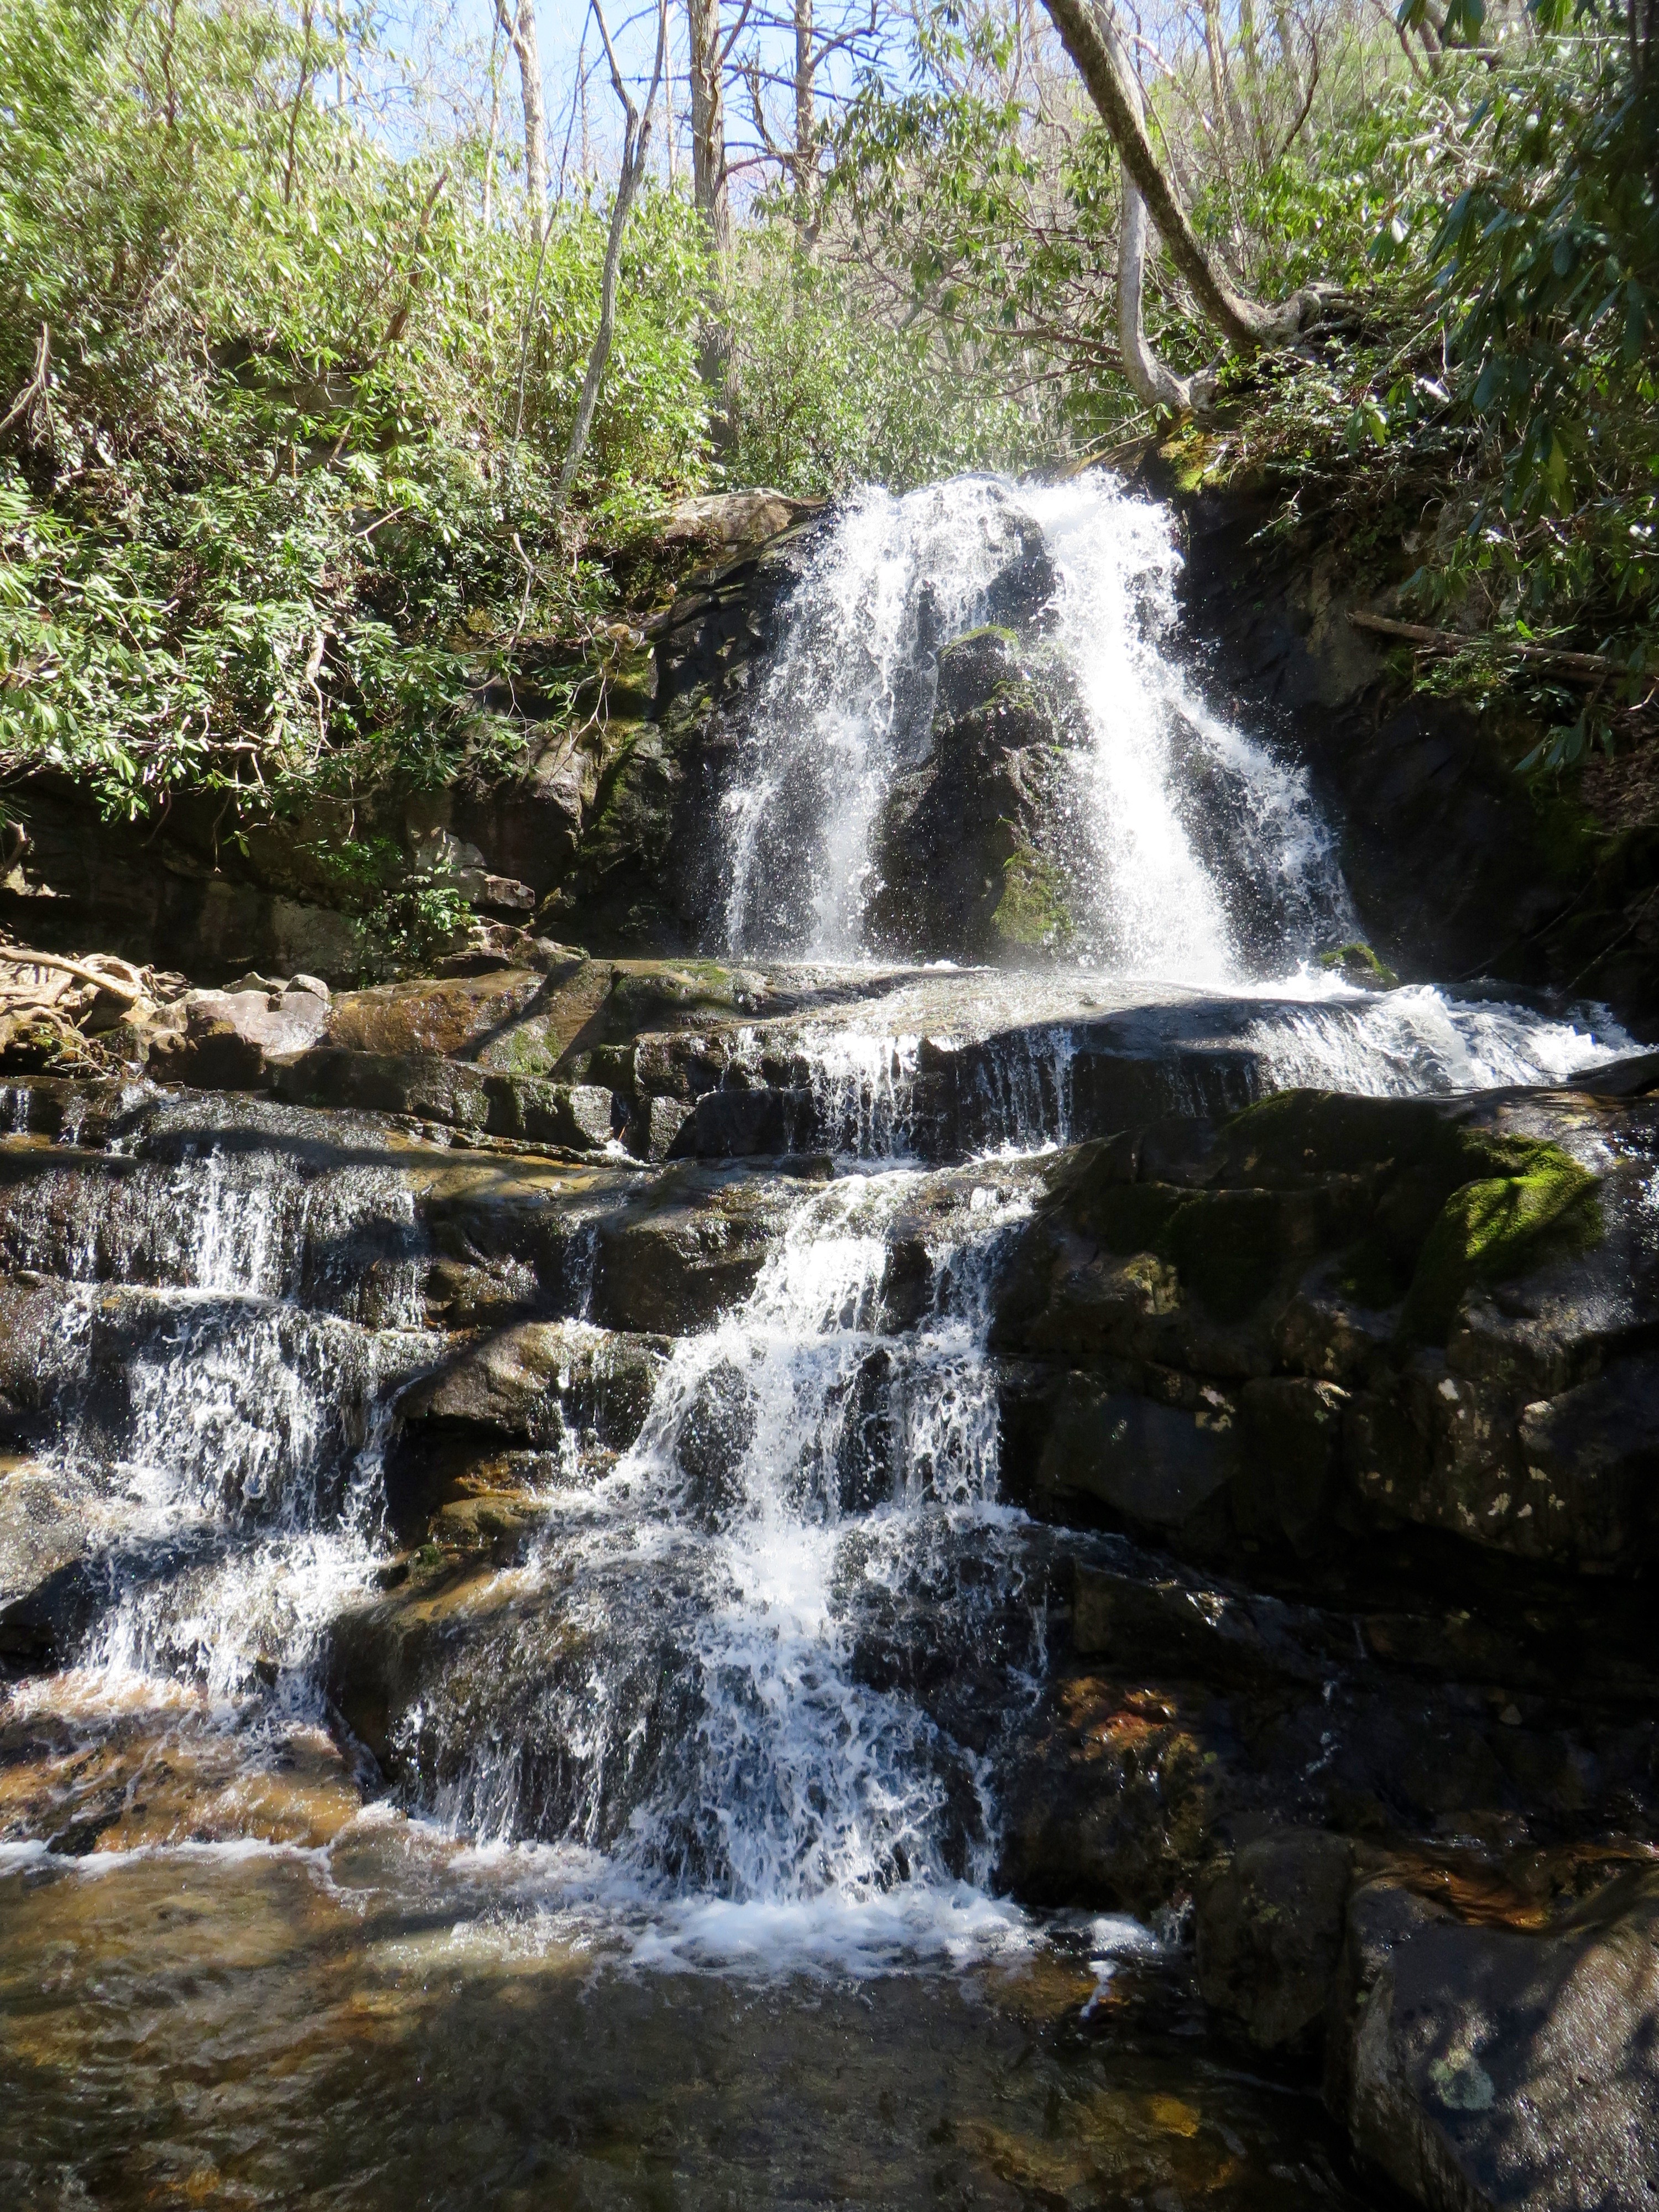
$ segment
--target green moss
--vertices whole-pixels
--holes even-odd
[[[991,923],[998,940],[1006,945],[1053,951],[1063,950],[1072,940],[1074,926],[1068,902],[1068,885],[1063,871],[1022,841],[1004,864],[1002,892]]]
[[[1224,1126],[1231,1170],[1263,1182],[1297,1182],[1311,1173],[1352,1174],[1394,1164],[1404,1165],[1426,1162],[1447,1134],[1445,1108],[1432,1101],[1375,1098],[1301,1089],[1279,1093],[1243,1109]],[[1465,1169],[1445,1185],[1468,1179],[1471,1170]]]
[[[1369,943],[1355,940],[1320,954],[1319,965],[1328,970],[1340,972],[1353,981],[1391,988],[1397,986],[1400,979],[1395,972],[1383,963]]]
[[[489,1041],[487,1064],[491,1071],[522,1077],[540,1077],[552,1075],[562,1056],[556,1031],[547,1020],[532,1017],[499,1033]]]
[[[1607,831],[1575,794],[1540,781],[1532,787],[1533,804],[1539,827],[1540,848],[1550,872],[1559,881],[1573,882],[1591,871],[1607,843]]]
[[[1430,1340],[1443,1337],[1466,1291],[1476,1284],[1492,1284],[1527,1273],[1549,1257],[1587,1249],[1604,1235],[1595,1177],[1554,1145],[1512,1139],[1506,1146],[1511,1155],[1525,1152],[1523,1170],[1474,1180],[1450,1193],[1424,1243],[1401,1314],[1406,1332]]]
[[[1185,494],[1195,493],[1210,479],[1229,451],[1229,441],[1221,441],[1218,452],[1216,439],[1188,423],[1159,448],[1160,457],[1173,468],[1179,489]]]
[[[1043,713],[1043,703],[1034,684],[1024,676],[1003,678],[992,687],[975,712],[982,714],[1017,712],[1036,715]]]

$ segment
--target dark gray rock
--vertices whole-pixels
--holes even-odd
[[[586,1429],[615,1449],[625,1449],[639,1434],[666,1350],[662,1340],[598,1331],[583,1324],[531,1322],[490,1333],[480,1341],[465,1344],[434,1374],[421,1381],[398,1401],[403,1423],[440,1424],[489,1438],[545,1446]]]
[[[1060,951],[1073,936],[1072,884],[1064,854],[1054,845],[1054,799],[1068,725],[1063,692],[1010,630],[988,627],[948,645],[939,654],[938,694],[927,759],[896,783],[876,827],[872,852],[877,884],[866,906],[866,926],[878,943],[906,956],[990,957]]]
[[[657,1164],[673,1155],[676,1140],[691,1109],[682,1101],[667,1096],[647,1096],[640,1099],[624,1132],[624,1141],[629,1150],[641,1159]]]
[[[1362,2154],[1419,2203],[1442,2212],[1649,2212],[1659,2187],[1659,1881],[1650,1873],[1617,1881],[1552,1931],[1463,1923],[1385,1883],[1361,1886],[1350,1907],[1328,2094]]]
[[[542,1078],[489,1074],[484,1079],[489,1132],[517,1140],[582,1151],[601,1150],[611,1141],[619,1118],[613,1093],[599,1085],[556,1084]]]
[[[490,1121],[491,1103],[483,1070],[432,1053],[384,1054],[321,1047],[278,1070],[274,1087],[278,1096],[299,1103],[406,1115],[481,1133]]]
[[[1134,1393],[1099,1387],[1084,1374],[1066,1376],[1055,1395],[1035,1481],[1035,1495],[1048,1503],[1090,1501],[1105,1510],[1115,1522],[1135,1529],[1162,1534],[1194,1531],[1206,1506],[1224,1493],[1236,1467],[1230,1410],[1224,1405],[1200,1413],[1161,1405]]]
[[[674,1134],[669,1157],[714,1158],[784,1155],[810,1150],[817,1133],[813,1094],[805,1088],[711,1091],[700,1097]]]
[[[1000,1284],[992,1343],[1023,1364],[1018,1418],[1030,1502],[1063,1517],[1092,1507],[1203,1559],[1262,1547],[1303,1559],[1348,1547],[1359,1532],[1430,1531],[1515,1560],[1635,1574],[1659,1540],[1653,1506],[1659,1423],[1659,1264],[1647,1193],[1659,1158],[1659,1117],[1651,1099],[1522,1093],[1437,1101],[1285,1092],[1221,1124],[1160,1122],[1061,1154]]]
[[[1289,1830],[1257,1838],[1200,1879],[1195,1895],[1196,1961],[1200,1988],[1206,2003],[1235,2022],[1253,2045],[1268,2051],[1308,2050],[1320,2045],[1342,1943],[1355,1852],[1349,1838],[1318,1830]]]

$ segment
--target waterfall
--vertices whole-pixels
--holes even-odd
[[[1235,984],[1255,974],[1279,974],[1355,927],[1330,834],[1299,770],[1210,711],[1170,651],[1180,560],[1170,513],[1092,473],[1054,488],[971,477],[902,496],[862,491],[833,517],[790,602],[787,631],[745,715],[740,759],[724,799],[726,949],[842,960],[863,954],[872,830],[895,781],[927,755],[939,648],[979,624],[1012,612],[1040,633],[1042,653],[1074,690],[1088,740],[1067,763],[1052,806],[1072,819],[1079,961],[1091,969],[1195,986]]]
[[[746,721],[740,765],[723,802],[727,878],[724,919],[726,950],[781,951],[814,958],[844,959],[858,955],[872,823],[893,775],[926,745],[938,646],[982,618],[988,586],[1037,536],[997,479],[965,477],[897,497],[873,486],[854,495],[837,515],[791,603],[789,624]]]
[[[1013,624],[1071,703],[1077,726],[1049,787],[1077,923],[1063,969],[924,970],[824,994],[799,1021],[734,1024],[720,1051],[732,1088],[787,1088],[797,1149],[832,1157],[799,1175],[733,1164],[729,1189],[767,1187],[766,1255],[715,1319],[646,1349],[653,1378],[627,1448],[602,1447],[573,1415],[552,1450],[501,1450],[488,1480],[537,1492],[509,1563],[479,1559],[409,1632],[384,1686],[387,1798],[459,1847],[527,1852],[556,1901],[662,1964],[895,1960],[1022,1941],[1020,1916],[995,1899],[997,1762],[1030,1715],[1045,1674],[1049,1604],[1093,1538],[1038,1528],[1002,1500],[1002,1376],[986,1349],[998,1255],[1038,1194],[1042,1152],[1181,1110],[1217,1115],[1292,1082],[1382,1095],[1559,1079],[1627,1042],[1517,1007],[1455,1001],[1426,986],[1371,997],[1318,971],[1314,955],[1355,929],[1333,841],[1297,766],[1216,714],[1172,648],[1179,556],[1167,513],[1091,476],[1045,488],[973,477],[904,495],[860,491],[827,520],[747,704],[722,802],[726,897],[714,930],[730,951],[865,963],[874,837],[892,793],[927,760],[942,648],[988,620]],[[412,1569],[389,1531],[388,1463],[402,1387],[459,1352],[426,1322],[425,1270],[471,1266],[466,1201],[435,1237],[417,1217],[406,1137],[276,1104],[88,1085],[49,1131],[26,1085],[5,1094],[19,1176],[0,1193],[0,1258],[11,1279],[57,1285],[62,1304],[38,1393],[53,1425],[40,1462],[92,1527],[74,1664],[15,1693],[95,1732],[117,1711],[182,1700],[195,1728],[249,1763],[279,1760],[294,1727],[343,1731],[328,1700],[329,1639]],[[602,1364],[600,1232],[568,1197],[540,1190],[521,1209],[512,1278]],[[721,1184],[689,1233],[720,1243]],[[642,1170],[618,1158],[591,1171],[635,1191]]]
[[[1208,709],[1170,647],[1180,560],[1170,512],[1088,474],[1060,486],[1022,490],[1022,501],[1042,530],[1058,574],[1054,641],[1079,686],[1092,741],[1080,759],[1091,963],[1113,972],[1194,985],[1227,985],[1256,975],[1283,975],[1322,945],[1355,934],[1355,922],[1329,829],[1312,801],[1304,774]]]

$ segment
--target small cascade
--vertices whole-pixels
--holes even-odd
[[[1330,831],[1311,801],[1304,774],[1207,709],[1170,647],[1180,561],[1169,513],[1086,476],[1057,487],[1030,488],[1022,497],[1042,531],[1058,573],[1054,641],[1078,683],[1093,741],[1078,757],[1086,855],[1085,957],[1104,971],[1197,986],[1232,984],[1250,975],[1283,973],[1321,945],[1356,933]]]
[[[15,1102],[15,1121],[42,1128],[52,1146],[0,1205],[0,1253],[50,1310],[34,1348],[38,1467],[55,1497],[76,1508],[83,1541],[57,1577],[62,1622],[78,1626],[78,1654],[58,1694],[58,1708],[91,1745],[154,1712],[196,1747],[221,1739],[240,1745],[228,1774],[277,1759],[294,1727],[314,1729],[325,1713],[319,1665],[329,1627],[384,1557],[382,1465],[394,1392],[430,1355],[418,1322],[418,1240],[407,1179],[353,1158],[340,1130],[266,1104],[164,1096],[141,1086],[62,1100],[60,1086],[43,1085]],[[25,1713],[45,1694],[39,1684],[20,1692]]]
[[[961,1667],[986,1639],[1026,1646],[1002,1693],[1010,1717],[1038,1671],[1041,1592],[1026,1593],[1020,1536],[998,1503],[997,1382],[983,1354],[988,1273],[998,1237],[1025,1207],[1024,1187],[957,1177],[933,1186],[933,1229],[913,1218],[917,1177],[902,1172],[848,1176],[802,1198],[753,1292],[713,1329],[676,1345],[634,1447],[586,1490],[568,1490],[542,1550],[503,1589],[507,1612],[404,1724],[409,1757],[447,1820],[471,1833],[550,1836],[606,1850],[637,1878],[745,1904],[798,1905],[830,1896],[849,1907],[909,1881],[945,1893],[988,1877],[995,1838],[983,1767],[930,1710],[872,1666],[868,1635],[928,1592],[928,1628]],[[492,1680],[496,1724],[481,1740],[472,1700]],[[536,1624],[535,1589],[559,1589],[557,1621]]]
[[[350,1158],[349,1133],[327,1117],[264,1100],[206,1100],[125,1085],[103,1097],[60,1096],[63,1085],[11,1086],[14,1127],[50,1138],[52,1164],[32,1175],[0,1212],[0,1264],[80,1282],[143,1282],[190,1290],[291,1300],[388,1326],[413,1324],[417,1316],[418,1243],[407,1182],[377,1161]]]

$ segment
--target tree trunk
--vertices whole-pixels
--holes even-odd
[[[671,193],[678,182],[677,128],[674,107],[673,79],[671,52],[665,63],[662,84],[666,178]]]
[[[498,18],[492,27],[492,42],[489,62],[490,104],[483,196],[483,228],[487,234],[491,226],[497,140],[500,123],[501,94],[499,49],[500,23]],[[489,292],[486,290],[484,315],[487,325],[489,319]]]
[[[1239,0],[1240,44],[1243,58],[1246,94],[1258,159],[1264,169],[1272,160],[1272,139],[1267,125],[1264,106],[1261,68],[1254,0]]]
[[[1232,83],[1226,57],[1224,28],[1221,20],[1220,0],[1204,0],[1203,9],[1206,46],[1212,85],[1216,140],[1225,173],[1230,141],[1241,149],[1246,144],[1245,125]]]
[[[729,443],[732,402],[732,349],[725,313],[725,289],[731,230],[726,159],[723,76],[724,57],[720,50],[720,0],[688,0],[694,199],[707,225],[713,265],[713,283],[706,310],[698,369],[715,403],[712,432],[717,450]]]
[[[1181,414],[1201,409],[1210,398],[1214,379],[1207,372],[1189,380],[1179,377],[1158,358],[1146,337],[1144,325],[1144,276],[1150,223],[1145,199],[1126,168],[1122,180],[1123,203],[1120,224],[1118,285],[1119,343],[1126,377],[1139,398],[1153,410]],[[1138,119],[1145,119],[1139,84],[1110,18],[1102,17],[1101,25],[1114,64],[1121,76]]]
[[[508,13],[507,0],[497,0],[498,16],[519,63],[525,132],[526,198],[532,238],[539,241],[546,219],[549,180],[544,92],[535,0],[518,0],[516,17]]]
[[[618,65],[599,0],[589,0],[604,45],[616,94],[623,107],[625,124],[623,154],[603,264],[599,321],[591,348],[578,406],[554,501],[555,514],[564,508],[583,459],[614,337],[616,300],[622,246],[630,210],[645,173],[658,86],[663,74],[666,40],[666,0],[659,0],[659,33],[653,79],[643,102],[637,107],[629,95]]]
[[[1114,61],[1087,0],[1044,0],[1044,4],[1113,140],[1127,177],[1139,190],[1175,264],[1191,287],[1203,312],[1233,345],[1246,350],[1294,335],[1317,303],[1315,295],[1299,294],[1280,308],[1273,309],[1243,295],[1212,262],[1164,176],[1133,99]]]
[[[726,177],[722,56],[720,49],[720,0],[687,0],[690,45],[694,198],[708,226],[718,267],[722,270],[731,240],[729,200]]]
[[[1305,137],[1309,126],[1307,112],[1310,104],[1296,48],[1293,20],[1285,0],[1278,0],[1275,10],[1275,20],[1283,65],[1286,74],[1292,103],[1292,112],[1301,118],[1295,135]]]
[[[803,222],[807,219],[816,181],[815,118],[814,114],[813,0],[794,0],[794,34],[795,179],[797,199]]]

